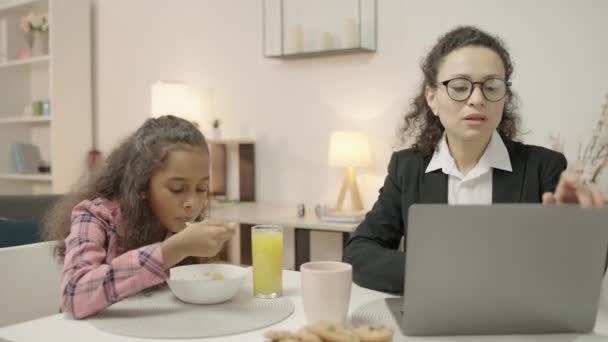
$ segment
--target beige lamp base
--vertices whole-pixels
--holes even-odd
[[[359,190],[357,185],[354,167],[348,167],[346,174],[341,187],[336,206],[336,211],[340,212],[344,212],[344,200],[347,192],[350,192],[351,196],[351,205],[352,203],[351,211],[355,214],[362,211],[364,209]]]

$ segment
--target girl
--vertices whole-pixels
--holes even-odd
[[[62,241],[55,251],[64,262],[61,297],[63,310],[76,318],[82,318],[95,314],[115,302],[149,287],[162,283],[168,278],[168,269],[190,257],[210,257],[216,255],[232,234],[232,229],[221,225],[207,225],[202,222],[209,204],[208,196],[209,174],[209,152],[204,136],[191,123],[173,116],[165,116],[155,119],[149,119],[110,154],[105,165],[86,187],[67,196],[53,209],[45,222],[44,235],[46,239]]]
[[[410,112],[405,116],[404,136],[413,136],[415,141],[411,148],[394,153],[388,167],[388,175],[376,203],[363,222],[359,225],[344,251],[344,259],[353,265],[353,279],[361,286],[388,292],[402,292],[404,283],[405,254],[397,249],[402,237],[406,237],[408,208],[414,203],[487,204],[503,202],[533,202],[554,203],[577,202],[586,207],[606,205],[606,198],[599,193],[587,191],[578,181],[577,175],[564,171],[567,165],[565,157],[561,154],[541,147],[528,145],[513,141],[518,132],[519,120],[510,81],[513,71],[510,55],[501,40],[473,27],[459,27],[441,37],[422,62],[423,81],[419,94],[413,99]]]

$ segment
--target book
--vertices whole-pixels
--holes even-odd
[[[12,146],[12,150],[15,167],[15,172],[24,174],[39,173],[38,169],[40,162],[40,152],[37,146],[31,144],[25,143],[14,143]]]
[[[346,223],[358,223],[363,221],[367,212],[365,211],[337,211],[332,209],[324,208],[317,212],[318,216],[321,221],[329,222]]]
[[[0,63],[4,63],[8,62],[8,26],[7,19],[5,18],[0,18]]]

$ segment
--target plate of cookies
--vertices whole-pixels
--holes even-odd
[[[382,325],[364,325],[354,328],[350,328],[340,324],[326,321],[320,321],[302,327],[297,332],[276,330],[272,331],[266,331],[264,334],[264,342],[389,342],[393,341],[394,332],[392,328]]]

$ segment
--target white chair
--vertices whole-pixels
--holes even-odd
[[[62,267],[53,255],[54,242],[44,242],[13,247],[0,248],[0,271],[2,275],[0,283],[0,327],[34,319],[58,313],[60,306],[60,286]]]

